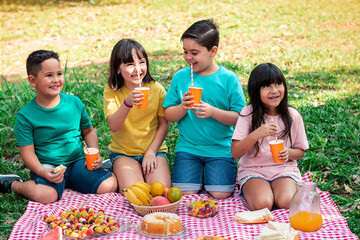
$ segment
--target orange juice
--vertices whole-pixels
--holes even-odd
[[[284,148],[284,141],[282,140],[274,140],[269,142],[271,151],[272,153],[273,161],[276,163],[280,163],[283,161],[281,160],[280,160],[278,155]]]
[[[189,87],[189,91],[191,91],[191,96],[195,96],[194,97],[192,100],[195,102],[191,104],[189,106],[192,108],[194,104],[196,104],[200,103],[202,92],[203,88],[195,87]]]
[[[85,154],[86,164],[88,170],[94,170],[94,167],[93,169],[92,164],[94,164],[94,163],[98,158],[99,150],[96,148],[86,148],[88,149],[84,150]]]
[[[293,228],[304,232],[312,232],[316,231],[321,228],[323,221],[321,214],[308,212],[304,211],[300,211],[295,215],[291,216],[289,220]]]
[[[140,109],[147,109],[148,105],[148,101],[149,89],[151,88],[145,87],[140,87],[142,88],[138,87],[140,88],[135,88],[135,90],[138,90],[145,95],[143,97],[144,99],[139,101],[137,101],[141,103],[141,105],[137,105],[137,108]]]

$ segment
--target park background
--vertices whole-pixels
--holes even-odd
[[[220,26],[220,44],[216,62],[235,72],[240,77],[246,96],[247,80],[252,69],[262,62],[273,62],[283,71],[288,82],[290,104],[297,108],[303,116],[310,146],[303,159],[298,161],[301,174],[312,171],[313,179],[321,190],[329,192],[354,233],[360,236],[360,167],[359,162],[360,130],[360,83],[359,79],[360,63],[360,2],[356,0],[337,1],[333,0],[233,0],[217,1],[213,0],[195,1],[126,0],[52,1],[41,1],[1,0],[0,113],[0,174],[17,174],[28,181],[30,173],[21,160],[13,130],[17,111],[36,95],[26,80],[25,62],[28,54],[37,49],[50,49],[59,53],[65,75],[64,93],[69,93],[80,97],[87,109],[98,135],[103,159],[108,157],[107,147],[110,142],[110,132],[104,120],[102,96],[108,73],[108,62],[112,48],[120,38],[133,38],[142,43],[149,55],[151,74],[167,89],[175,72],[187,65],[182,56],[181,34],[194,22],[201,19],[213,18]],[[28,200],[15,194],[0,194],[0,239],[7,239],[16,221],[25,212]],[[178,132],[176,123],[172,123],[166,141],[169,151],[168,156],[172,164]]]

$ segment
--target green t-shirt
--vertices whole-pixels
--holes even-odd
[[[37,104],[34,98],[29,102],[18,112],[14,129],[15,134],[19,146],[26,146],[34,144],[35,153],[41,163],[47,163],[55,165],[72,163],[84,157],[81,135],[81,129],[92,127],[92,125],[84,105],[78,97],[60,93],[61,101],[55,108],[44,108]]]

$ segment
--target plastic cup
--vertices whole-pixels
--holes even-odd
[[[280,163],[283,161],[279,159],[278,155],[284,148],[284,141],[282,140],[274,140],[269,142],[272,154],[273,160],[276,163]]]
[[[92,165],[98,158],[98,156],[99,150],[96,148],[88,148],[84,150],[85,154],[86,161],[86,165],[88,170],[94,170],[94,167],[93,169]]]
[[[203,88],[195,87],[189,87],[189,91],[191,91],[191,96],[194,96],[194,98],[192,99],[194,102],[195,103],[188,105],[192,108],[194,104],[196,104],[200,103],[200,101],[202,93]]]
[[[141,103],[141,105],[137,105],[137,108],[140,109],[147,109],[148,104],[148,100],[149,90],[151,88],[145,87],[137,87],[139,88],[135,88],[135,90],[139,90],[140,92],[144,94],[144,99],[137,102],[140,103]]]

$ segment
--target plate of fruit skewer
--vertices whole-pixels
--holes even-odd
[[[129,230],[133,222],[127,217],[122,215],[118,215],[115,213],[107,216],[103,210],[96,211],[90,207],[84,207],[82,206],[78,208],[74,207],[63,210],[61,209],[55,209],[44,215],[44,220],[46,223],[49,230],[53,229],[59,226],[61,227],[63,236],[66,239],[94,239],[100,237],[109,236],[115,234],[124,232]]]

